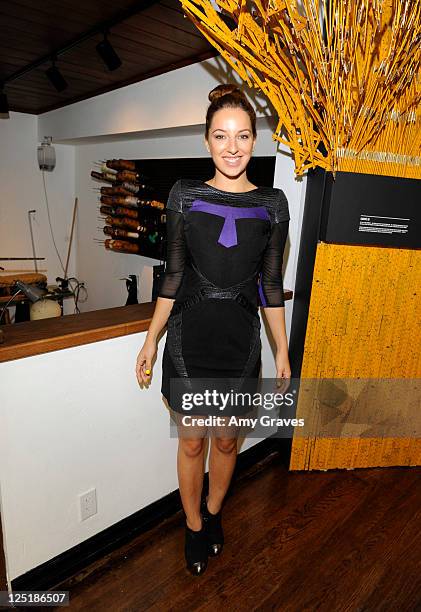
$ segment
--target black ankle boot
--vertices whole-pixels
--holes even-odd
[[[222,551],[224,543],[224,536],[222,526],[222,508],[216,515],[209,512],[206,501],[203,497],[201,510],[203,522],[207,537],[208,551],[209,556],[218,556]]]
[[[203,525],[201,531],[192,531],[186,524],[185,531],[185,557],[187,564],[187,569],[194,575],[199,575],[203,574],[207,567],[208,555],[206,533]]]

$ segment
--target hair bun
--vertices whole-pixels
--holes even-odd
[[[227,84],[221,84],[217,86],[208,93],[208,98],[212,104],[214,102],[223,96],[230,94],[235,94],[240,96],[245,97],[241,89],[237,85],[233,84],[225,83]]]

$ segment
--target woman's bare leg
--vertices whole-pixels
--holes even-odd
[[[206,427],[188,426],[184,426],[181,421],[180,415],[176,413],[174,416],[177,423],[179,440],[177,458],[177,468],[180,494],[183,507],[186,517],[186,523],[188,527],[194,531],[199,531],[202,526],[202,520],[200,512],[200,505],[204,474],[204,459]]]
[[[185,513],[187,526],[194,531],[198,531],[202,528],[202,523],[200,511],[200,504],[204,473],[204,450],[205,446],[203,438],[195,440],[180,438],[178,448],[177,465],[180,495]]]
[[[209,512],[215,514],[219,512],[230,483],[235,466],[237,457],[237,442],[239,429],[235,427],[228,427],[222,426],[221,429],[213,428],[211,442],[211,447],[209,461],[209,494],[206,499]]]

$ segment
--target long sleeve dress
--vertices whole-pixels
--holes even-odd
[[[180,413],[186,413],[180,399],[180,381],[184,392],[198,391],[192,382],[205,379],[225,379],[235,383],[230,388],[237,392],[252,389],[245,382],[257,381],[261,365],[261,326],[258,307],[284,307],[282,268],[284,250],[290,219],[287,198],[282,190],[269,187],[259,187],[247,192],[237,193],[222,191],[196,179],[180,179],[172,186],[167,203],[167,261],[158,296],[175,300],[168,319],[166,341],[163,354],[161,391],[172,409]],[[222,414],[215,406],[215,412],[204,406],[189,409],[189,414]],[[240,414],[249,411],[250,407],[241,410],[237,405],[230,413]],[[224,414],[229,414],[227,406]]]

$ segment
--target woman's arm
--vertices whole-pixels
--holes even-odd
[[[184,230],[184,219],[182,213],[170,208],[166,212],[167,248],[165,273],[161,283],[156,305],[146,338],[146,340],[156,341],[162,329],[165,327],[184,274],[184,270],[186,255],[186,250]],[[173,202],[171,194],[167,206]]]
[[[288,342],[286,334],[284,292],[282,271],[283,257],[289,226],[289,220],[273,223],[270,238],[264,254],[259,289],[260,304],[263,309],[276,345],[276,378],[289,378],[291,373],[288,355]]]
[[[172,307],[183,278],[186,255],[186,250],[180,181],[177,181],[171,189],[167,203],[166,216],[167,245],[165,273],[161,283],[154,312],[146,337],[144,344],[138,355],[136,365],[136,374],[139,382],[149,382],[152,369],[152,362],[157,351],[157,341],[160,333],[167,323]]]
[[[276,345],[277,350],[284,350],[288,351],[288,342],[286,334],[285,315],[285,307],[267,307],[263,309]]]
[[[174,301],[173,299],[169,299],[158,296],[155,307],[152,319],[146,336],[145,343],[150,341],[156,343],[158,339],[160,333],[167,323]]]

